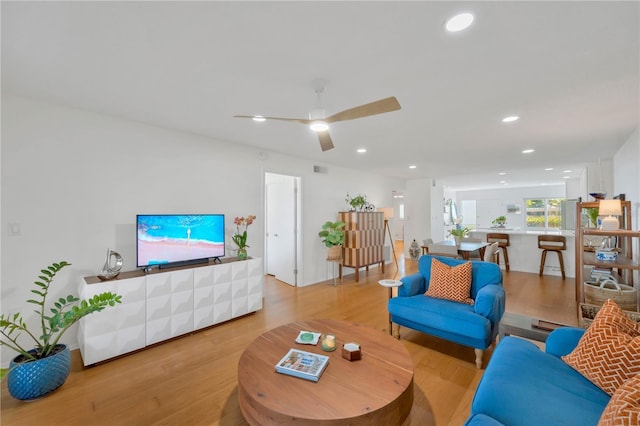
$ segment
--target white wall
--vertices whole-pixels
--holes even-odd
[[[404,246],[405,256],[409,259],[409,249],[414,238],[421,245],[424,238],[432,238],[433,232],[439,232],[438,229],[434,229],[434,225],[442,224],[442,208],[437,206],[441,206],[442,200],[442,196],[441,187],[434,186],[434,181],[431,179],[415,179],[407,182],[404,194],[405,213],[404,230]],[[438,204],[434,205],[434,199]],[[435,220],[432,216],[436,216]]]
[[[614,184],[615,194],[625,194],[625,199],[631,201],[632,220],[631,221],[633,230],[640,230],[640,138],[638,128],[614,156]],[[634,259],[636,262],[640,261],[640,245],[635,239],[636,243],[633,249]],[[636,283],[640,281],[640,274],[637,270],[633,278]]]
[[[638,128],[619,150],[615,155],[613,160],[614,166],[613,170],[614,180],[614,194],[625,194],[626,200],[632,201],[632,227],[636,230],[640,230],[640,138]]]
[[[480,227],[490,227],[492,222],[497,216],[504,215],[507,219],[507,227],[518,227],[522,229],[526,229],[525,218],[525,210],[524,199],[529,198],[564,198],[566,194],[565,184],[561,185],[552,185],[529,187],[510,188],[486,190],[464,191],[458,191],[455,196],[458,206],[461,206],[461,200],[476,200],[476,224]],[[507,213],[507,204],[519,204],[521,209],[521,214]]]
[[[33,310],[24,301],[30,297],[29,291],[41,268],[55,261],[66,260],[73,264],[56,279],[55,297],[74,293],[81,277],[95,274],[104,262],[107,248],[118,250],[124,256],[124,270],[135,269],[135,214],[140,213],[225,213],[228,237],[233,231],[233,217],[260,213],[264,211],[264,171],[302,176],[303,275],[298,284],[305,285],[328,279],[325,249],[316,233],[327,219],[335,220],[338,211],[347,208],[344,199],[347,192],[366,194],[369,201],[380,206],[392,204],[392,190],[402,188],[402,182],[370,174],[328,166],[328,174],[314,174],[312,162],[223,142],[196,135],[146,125],[98,114],[2,94],[2,183],[1,303],[1,312],[6,313],[18,310],[27,314]],[[264,218],[259,217],[249,229],[250,256],[263,257],[264,237]],[[75,329],[65,334],[65,344],[76,345]],[[9,224],[19,224],[21,235],[9,236]],[[3,363],[8,362],[7,354],[3,351]]]

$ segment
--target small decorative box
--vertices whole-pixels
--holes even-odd
[[[360,346],[356,343],[344,343],[342,350],[342,357],[350,361],[361,360],[361,351]]]
[[[605,261],[613,261],[617,260],[617,252],[613,251],[596,249],[596,260]]]

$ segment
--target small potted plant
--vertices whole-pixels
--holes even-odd
[[[470,231],[469,228],[465,227],[456,226],[456,228],[450,230],[449,233],[450,235],[454,236],[454,241],[455,239],[456,244],[459,244],[461,239],[467,237],[468,237]]]
[[[252,224],[256,217],[255,215],[249,215],[246,217],[237,217],[234,219],[234,223],[236,226],[236,233],[232,236],[232,240],[237,246],[237,258],[240,260],[246,260],[248,256],[246,248],[250,246],[247,245],[247,230],[248,226]]]
[[[52,282],[58,271],[71,264],[61,261],[41,270],[38,281],[33,282],[37,288],[30,291],[39,297],[25,301],[36,306],[35,312],[38,313],[40,330],[30,330],[20,313],[8,315],[0,314],[0,344],[8,347],[19,353],[11,362],[7,376],[9,393],[16,399],[27,400],[38,398],[60,387],[65,381],[70,371],[71,361],[69,348],[60,342],[61,336],[74,324],[87,315],[97,312],[121,302],[122,296],[109,292],[98,294],[84,301],[72,295],[55,300],[48,314],[46,308]],[[23,337],[30,343],[19,342]]]
[[[505,216],[499,216],[492,221],[492,224],[496,226],[497,227],[504,227],[506,223],[506,219],[507,220]]]
[[[341,221],[334,222],[328,221],[322,225],[322,229],[318,234],[318,236],[324,239],[322,241],[328,249],[328,254],[327,259],[329,260],[342,258],[342,251],[341,251],[345,235],[343,230],[345,223]]]
[[[347,193],[345,200],[350,207],[350,211],[364,211],[367,205],[366,196],[367,195],[359,195],[355,197],[351,198],[349,194]]]

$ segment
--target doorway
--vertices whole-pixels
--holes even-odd
[[[270,173],[265,173],[265,221],[266,225],[265,256],[266,273],[273,276],[278,280],[292,286],[297,286],[301,243],[301,237],[298,232],[301,214],[300,177]]]

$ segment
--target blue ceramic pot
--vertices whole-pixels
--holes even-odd
[[[10,370],[8,374],[8,389],[12,397],[21,400],[29,400],[39,398],[51,392],[59,387],[64,383],[70,372],[71,363],[70,352],[66,345],[58,344],[63,349],[49,357],[34,361],[23,363],[16,362],[21,356],[14,358],[10,364]]]

